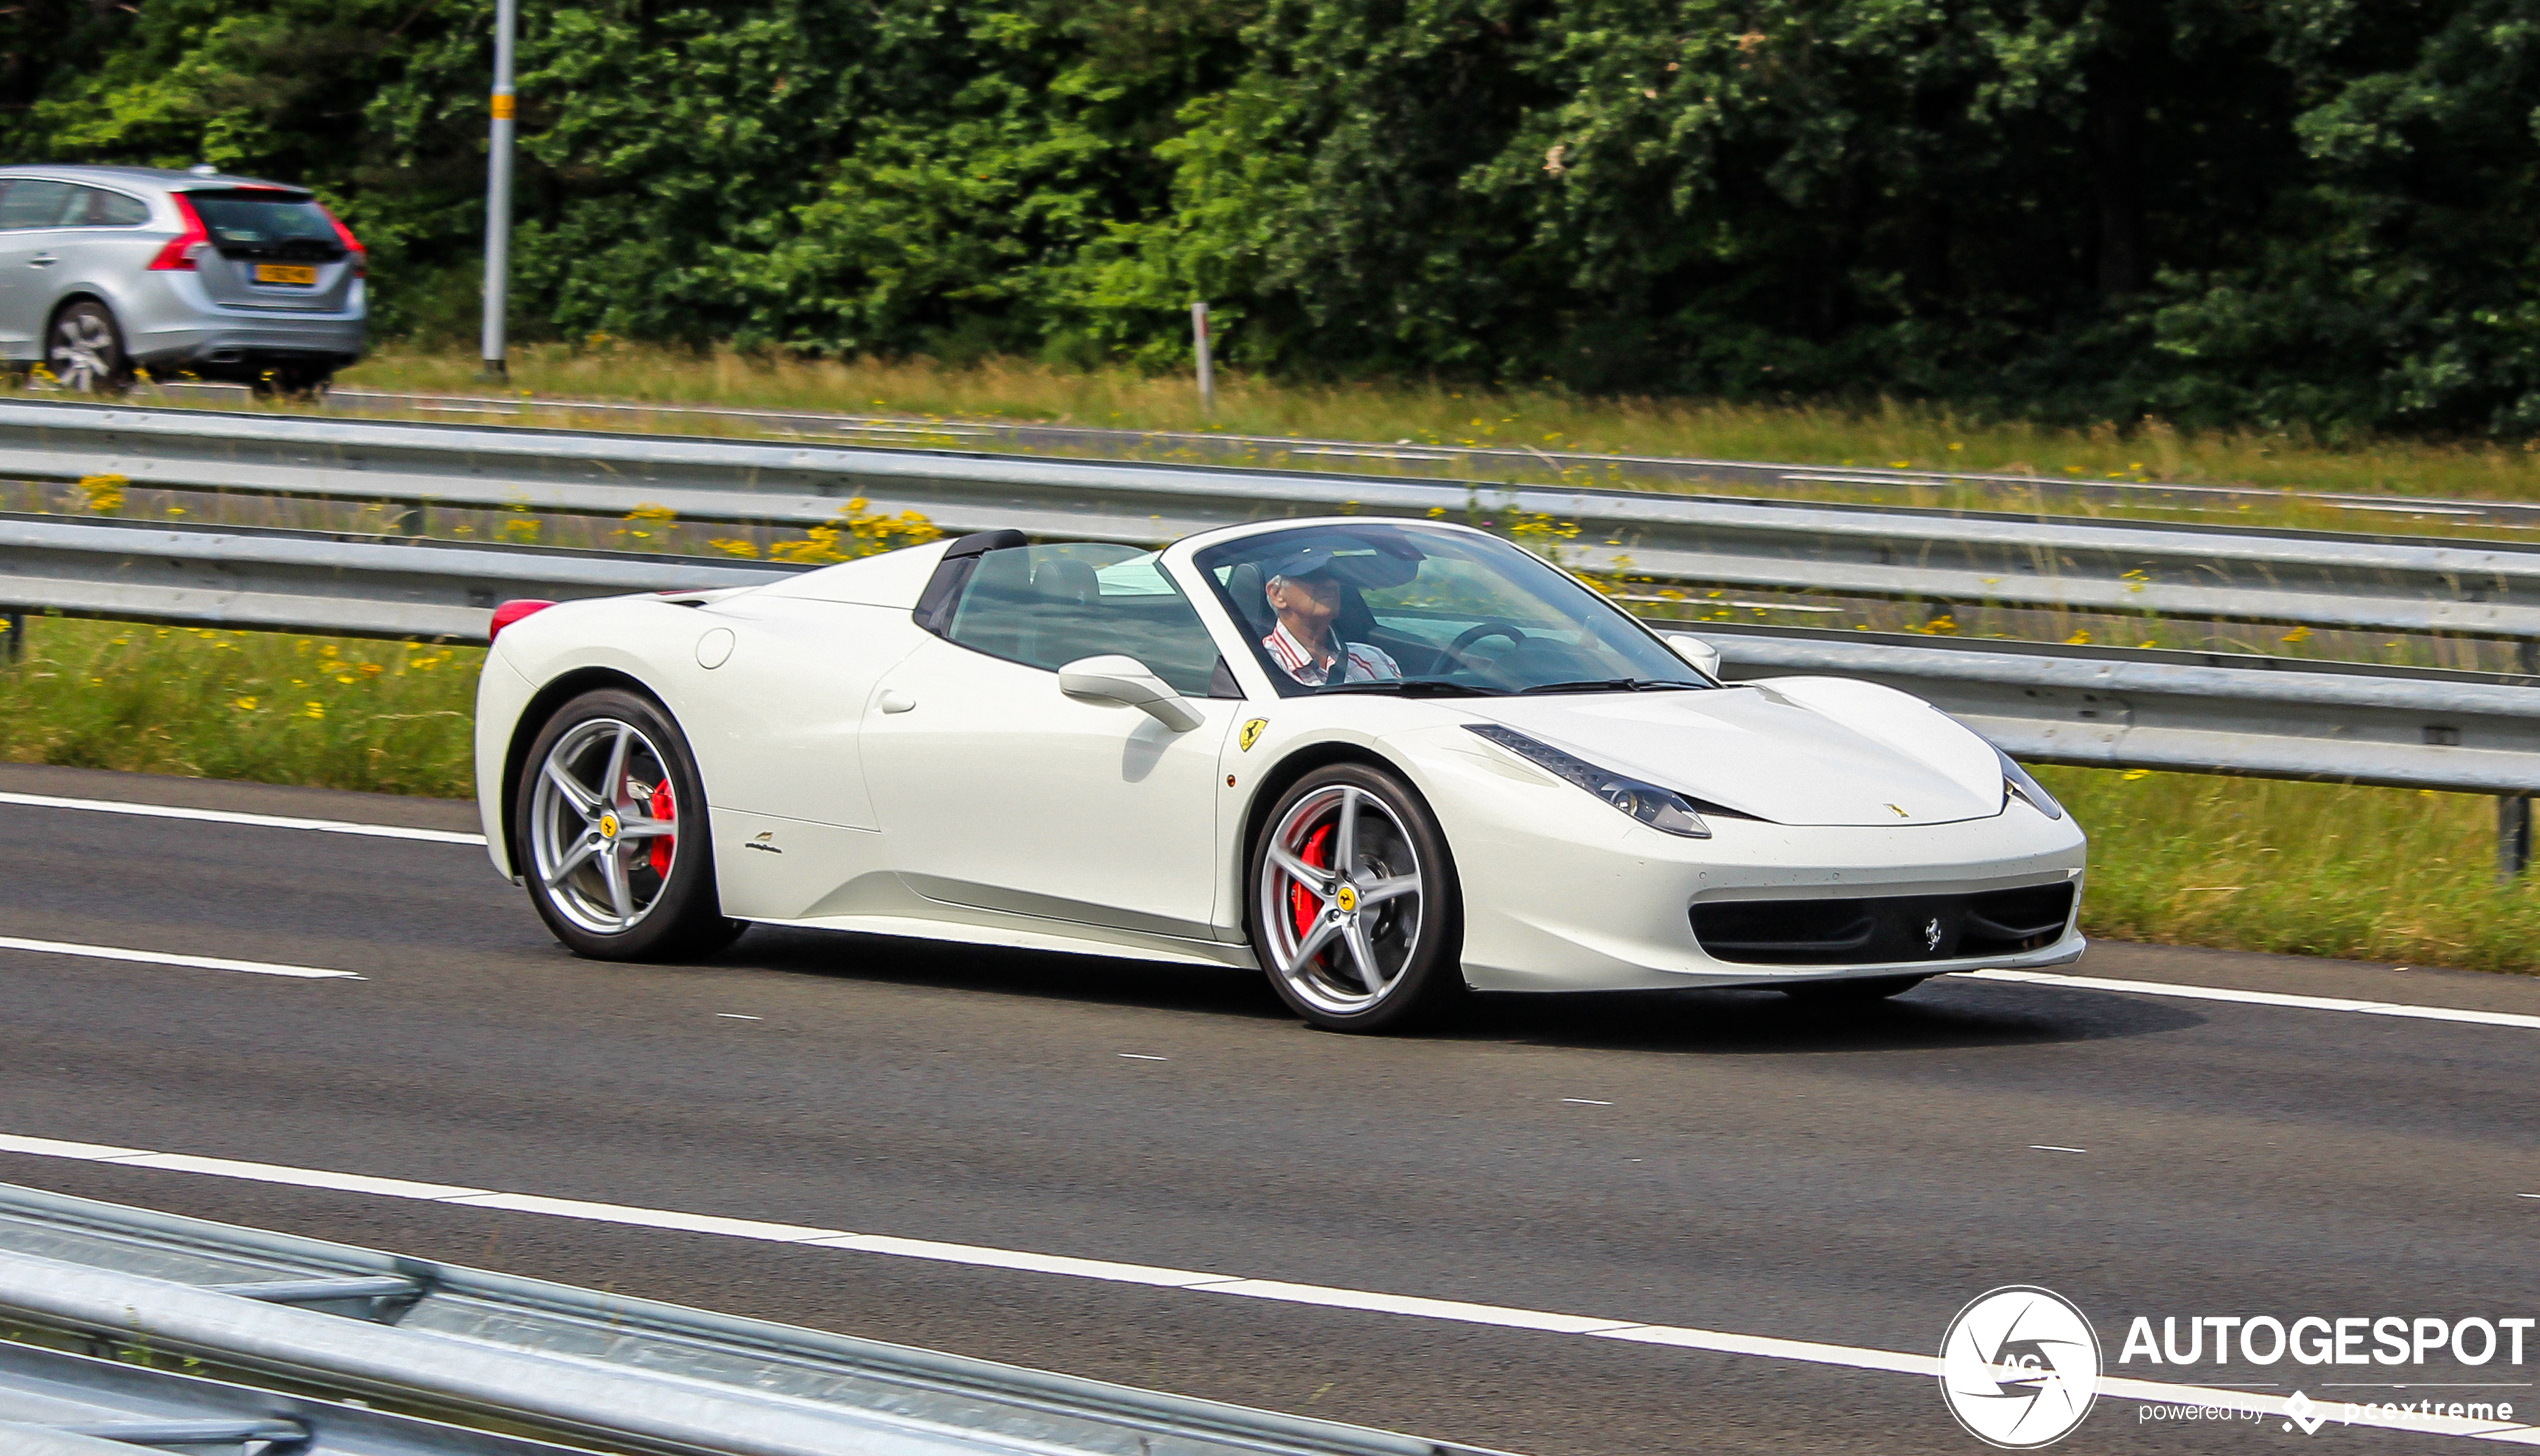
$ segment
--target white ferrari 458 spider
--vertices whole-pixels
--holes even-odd
[[[1488,533],[1449,524],[1345,518],[1257,523],[1206,531],[1158,552],[989,532],[849,562],[746,589],[505,606],[481,681],[475,753],[489,853],[568,948],[599,959],[696,956],[758,922],[1261,969],[1300,1016],[1333,1029],[1392,1029],[1461,993],[1768,986],[1798,994],[1882,997],[1952,968],[2045,966],[2075,959],[2085,837],[2044,789],[1986,740],[1916,697],[1858,680],[1795,677],[1724,685],[1705,643],[1657,634],[1561,569]]]

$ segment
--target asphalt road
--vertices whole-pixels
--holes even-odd
[[[0,805],[0,935],[346,969],[365,979],[291,979],[0,950],[0,1131],[1926,1354],[1971,1297],[2014,1282],[2056,1289],[2090,1314],[2114,1368],[2131,1376],[2363,1399],[2355,1382],[2507,1382],[2487,1392],[2540,1419],[2540,1338],[2521,1365],[2182,1368],[2113,1365],[2134,1317],[2535,1316],[2539,1030],[1981,981],[1935,981],[1898,1001],[1851,1012],[1754,993],[1486,1004],[1444,1034],[1361,1040],[1303,1029],[1255,977],[762,929],[702,966],[609,966],[573,960],[475,848]],[[0,1179],[1104,1378],[1535,1453],[1978,1451],[1924,1378],[0,1153]],[[2125,945],[2095,949],[2077,970],[2095,975],[2540,1014],[2540,981]],[[0,790],[473,829],[464,805],[35,768],[0,768]],[[2060,1450],[2236,1450],[2308,1439],[2368,1450],[2439,1448],[2448,1438],[2328,1426],[2144,1423],[2138,1402],[2106,1400]]]

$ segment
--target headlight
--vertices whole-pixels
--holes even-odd
[[[2061,805],[2020,765],[1997,746],[1995,750],[2005,778],[2005,809],[2011,797],[2020,798],[2051,819],[2061,820],[2065,813]]]
[[[1603,769],[1523,733],[1497,725],[1467,724],[1469,730],[1599,797],[1623,813],[1652,828],[1681,837],[1707,839],[1712,833],[1688,799],[1670,790]]]

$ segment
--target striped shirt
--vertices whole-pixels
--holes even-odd
[[[1282,622],[1263,642],[1275,662],[1300,684],[1324,686],[1330,681],[1328,669],[1317,662],[1314,655],[1295,639]],[[1371,645],[1353,642],[1340,644],[1346,665],[1341,682],[1396,681],[1402,676],[1397,662],[1382,650]]]

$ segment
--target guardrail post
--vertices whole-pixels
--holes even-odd
[[[2532,847],[2531,798],[2510,795],[2497,798],[2498,823],[2497,874],[2500,884],[2510,884],[2523,875],[2530,863]]]
[[[0,637],[5,639],[0,645],[0,656],[13,663],[23,659],[26,618],[24,612],[10,612],[0,615]]]
[[[1198,394],[1203,415],[1213,415],[1214,396],[1213,371],[1208,305],[1204,302],[1194,302],[1191,307]]]

